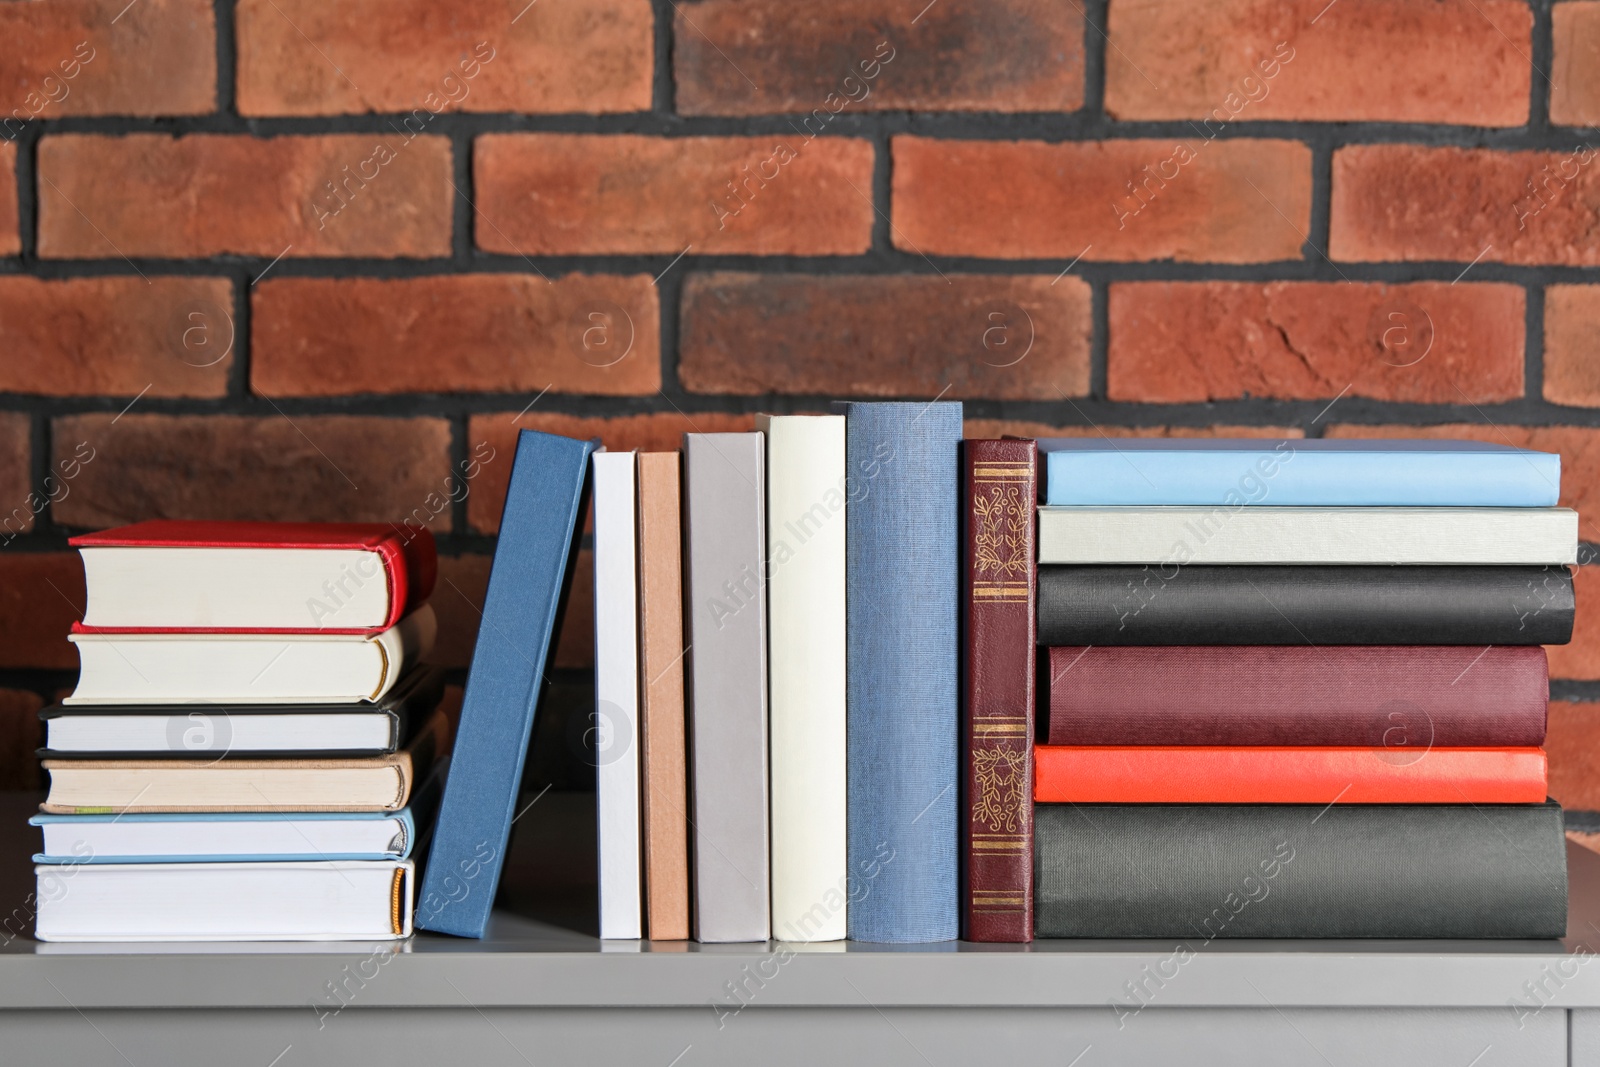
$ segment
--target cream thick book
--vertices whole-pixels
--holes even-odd
[[[43,941],[143,942],[148,941],[270,941],[393,940],[411,936],[415,873],[411,860],[381,861],[254,862],[44,865],[36,866],[36,936]]]
[[[82,662],[78,686],[62,704],[144,704],[188,701],[251,704],[300,703],[353,703],[379,700],[409,667],[430,652],[438,626],[432,607],[424,603],[391,628],[372,635],[319,633],[75,632],[70,636]]]
[[[1552,565],[1577,563],[1578,514],[1566,508],[1270,507],[1251,505],[1233,508],[1172,506],[1046,507],[1039,509],[1039,563],[1044,564],[1412,564]]]
[[[233,811],[240,812],[391,811],[405,807],[414,783],[425,780],[436,760],[449,751],[453,731],[449,716],[440,710],[403,751],[379,757],[350,759],[182,760],[44,760],[42,766],[50,775],[50,790],[40,810],[52,814]]]
[[[756,425],[766,435],[767,495],[772,936],[781,941],[831,941],[846,937],[846,779],[845,512],[847,504],[844,416],[759,416]]]

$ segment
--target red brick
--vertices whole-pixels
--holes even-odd
[[[252,385],[257,393],[274,396],[321,396],[368,393],[541,392],[623,395],[650,394],[660,390],[659,313],[655,288],[649,275],[617,276],[567,275],[552,282],[532,274],[500,275],[476,274],[387,280],[302,278],[270,279],[253,288]]]
[[[1524,289],[1509,284],[1420,282],[1407,284],[1295,282],[1142,282],[1112,284],[1109,299],[1108,395],[1113,400],[1184,402],[1255,397],[1314,399],[1343,395],[1422,403],[1490,402],[1514,399],[1523,395]]]
[[[1330,256],[1341,261],[1431,260],[1589,266],[1600,264],[1600,243],[1592,240],[1593,204],[1600,200],[1600,171],[1594,148],[1585,145],[1568,152],[1521,152],[1375,143],[1341,148],[1333,156]]]
[[[1061,400],[1087,394],[1089,376],[1090,290],[1078,277],[957,275],[827,276],[716,273],[691,276],[684,290],[679,375],[691,392],[748,395],[780,394]]]
[[[1549,706],[1546,746],[1549,769],[1549,795],[1568,810],[1600,811],[1600,704],[1554,701]]]
[[[0,348],[7,356],[0,364],[0,390],[16,393],[62,396],[94,395],[223,397],[233,362],[232,284],[227,279],[178,276],[125,276],[47,280],[14,275],[0,278]]]
[[[1600,680],[1600,566],[1583,566],[1574,569],[1576,612],[1573,639],[1569,645],[1547,646],[1550,677],[1554,679],[1581,680]],[[1585,522],[1579,539],[1590,541],[1596,540],[1593,523]]]
[[[653,65],[653,21],[649,0],[541,0],[520,12],[503,0],[343,0],[334,6],[318,0],[240,0],[237,10],[239,111],[247,115],[318,115],[409,110],[499,112],[624,112],[650,109]]]
[[[691,246],[695,254],[723,253],[821,255],[864,253],[869,248],[874,209],[870,199],[874,151],[868,141],[830,137],[809,140],[802,133],[766,136],[665,138],[633,135],[542,134],[493,134],[476,139],[474,172],[477,191],[477,243],[488,251],[521,255],[680,253]]]
[[[35,693],[10,689],[0,689],[0,790],[34,790],[40,787],[40,768],[36,751],[43,743],[42,723],[37,714],[44,701]]]
[[[70,134],[43,137],[39,145],[39,254],[48,257],[113,258],[140,256],[203,257],[230,254],[262,256],[443,256],[450,252],[452,199],[450,145],[446,138],[385,133],[264,138],[203,134],[174,138],[161,134],[134,134],[118,137]]]
[[[482,609],[491,570],[491,556],[472,555],[458,558],[440,558],[440,581],[431,601],[439,617],[440,635],[431,661],[443,667],[465,667],[469,665],[482,619]],[[591,550],[582,549],[575,558],[571,589],[550,665],[555,668],[585,669],[593,666],[593,563]]]
[[[1600,406],[1600,363],[1594,356],[1600,349],[1600,286],[1558,285],[1546,288],[1545,298],[1543,377],[1543,396],[1553,403],[1590,407]]]
[[[0,553],[0,668],[23,669],[76,669],[79,660],[67,637],[72,624],[82,619],[85,597],[83,568],[76,552],[28,553],[12,550]]]
[[[536,409],[521,414],[513,413],[474,415],[470,420],[468,430],[470,452],[482,460],[478,476],[472,481],[467,504],[468,525],[478,533],[498,532],[518,431],[528,429],[580,439],[600,439],[609,450],[670,451],[680,449],[684,433],[744,432],[754,428],[754,415],[678,411],[611,417],[588,417],[540,412]]]
[[[0,9],[0,83],[5,89],[3,105],[9,131],[17,119],[91,115],[197,115],[215,111],[217,78],[214,9],[211,0],[52,0],[48,3],[2,3]]]
[[[0,547],[4,547],[12,538],[33,528],[36,513],[44,505],[33,495],[31,468],[31,419],[25,414],[0,413]]]
[[[964,423],[964,438],[995,438],[1010,436],[1039,438],[1050,437],[1166,438],[1175,439],[1214,438],[1246,438],[1269,439],[1304,438],[1304,430],[1291,427],[1220,425],[1192,427],[1173,426],[1137,427],[1089,426],[1076,425],[1058,426],[1053,424],[1020,420],[966,419]]]
[[[450,530],[450,429],[445,419],[391,418],[339,415],[199,416],[87,414],[56,418],[51,432],[56,460],[72,454],[77,442],[87,442],[95,453],[73,483],[73,493],[53,506],[55,521],[69,527],[101,528],[154,518],[379,522],[412,519],[440,532]]]
[[[1416,438],[1473,440],[1560,454],[1562,471],[1560,505],[1577,509],[1581,517],[1579,538],[1584,541],[1600,542],[1600,429],[1560,426],[1534,427],[1492,424],[1403,425],[1329,425],[1325,436],[1355,438]]]
[[[1083,105],[1083,17],[1079,6],[1040,0],[989,0],[984,5],[938,4],[927,7],[890,0],[812,0],[804,5],[778,0],[711,0],[675,8],[674,59],[677,108],[682,113],[737,115],[807,112],[819,133],[835,114],[884,109],[979,111],[1074,111]]]
[[[15,175],[16,155],[15,143],[4,141],[0,143],[0,255],[13,255],[20,251],[18,199]],[[0,11],[4,11],[4,5],[0,5]]]
[[[1136,4],[1118,0],[1110,5],[1105,94],[1107,112],[1124,120],[1209,119],[1208,133],[1236,121],[1284,120],[1449,123],[1480,126],[1514,126],[1526,123],[1529,103],[1532,14],[1524,0],[1337,0],[1336,6],[1320,0],[1269,3],[1262,0],[1144,0]]]
[[[1552,9],[1552,33],[1554,45],[1549,110],[1550,121],[1557,125],[1592,126],[1600,122],[1600,2],[1584,0],[1555,4]]]
[[[893,237],[896,246],[909,252],[999,258],[1083,258],[1096,261],[1171,260],[1237,263],[1300,259],[1310,214],[1311,160],[1309,147],[1297,142],[1265,140],[1120,140],[1060,143],[930,139],[901,135],[893,143]]]

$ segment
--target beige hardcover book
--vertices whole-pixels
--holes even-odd
[[[646,936],[653,940],[686,940],[689,935],[689,890],[683,619],[681,553],[680,457],[678,452],[638,454],[638,527],[640,604],[640,675],[642,731]]]
[[[424,780],[437,758],[449,751],[453,730],[449,715],[439,710],[403,751],[380,757],[352,759],[192,760],[45,760],[42,765],[51,777],[51,788],[41,811],[52,814],[187,812],[260,812],[395,811],[405,806],[415,782]]]

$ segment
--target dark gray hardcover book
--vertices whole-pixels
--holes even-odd
[[[1195,948],[1216,938],[1361,938],[1548,939],[1566,933],[1568,889],[1562,810],[1554,802],[1524,805],[1106,805],[1040,804],[1035,807],[1035,937],[1040,938],[1180,938]]]
[[[1565,566],[1250,566],[1154,565],[1040,566],[1038,643],[1044,646],[1115,645],[1268,645],[1272,644],[1509,645],[1564,644],[1571,640],[1574,618],[1573,578]]]
[[[694,937],[701,942],[765,942],[770,936],[766,646],[764,436],[752,433],[685,434],[686,620],[688,624],[689,730]]]

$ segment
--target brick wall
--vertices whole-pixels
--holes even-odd
[[[1600,123],[1600,3],[1589,0],[985,0],[454,0],[43,0],[0,4],[0,524],[0,785],[33,785],[34,710],[71,683],[75,657],[62,637],[83,603],[69,532],[154,517],[420,520],[441,538],[442,657],[460,673],[470,651],[517,427],[599,436],[615,447],[669,448],[684,430],[745,429],[756,410],[814,411],[847,396],[963,399],[972,433],[1451,435],[1561,451],[1564,501],[1582,510],[1586,558],[1600,542]],[[1574,808],[1599,813],[1600,565],[1581,569],[1578,642],[1554,651],[1553,786]],[[588,608],[579,598],[556,660],[573,672],[589,661]]]

